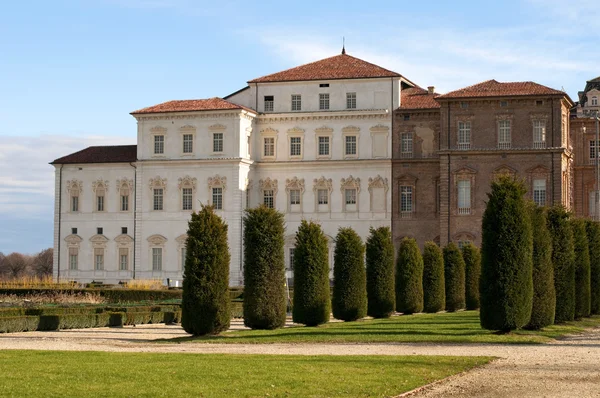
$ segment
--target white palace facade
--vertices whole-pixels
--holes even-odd
[[[116,283],[133,279],[182,280],[187,225],[191,212],[199,209],[201,203],[212,204],[228,225],[229,246],[231,254],[230,286],[243,285],[243,215],[246,208],[263,204],[274,207],[286,215],[286,266],[288,277],[292,277],[294,236],[302,218],[318,221],[329,239],[331,267],[333,263],[333,240],[339,227],[350,226],[365,240],[371,227],[391,226],[392,112],[400,106],[401,90],[415,85],[399,74],[343,53],[336,56],[249,81],[246,87],[224,98],[172,101],[131,112],[137,121],[137,145],[125,146],[91,147],[54,161],[56,187],[54,253],[54,275],[56,279]]]

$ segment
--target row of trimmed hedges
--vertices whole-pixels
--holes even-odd
[[[98,295],[104,298],[111,303],[119,303],[134,302],[180,300],[182,297],[182,290],[143,290],[119,288],[111,289],[94,288],[72,289],[38,288],[18,288],[8,289],[4,288],[0,290],[0,296],[5,295],[14,295],[18,296],[35,295],[50,295],[58,293],[73,294],[73,295],[80,294],[82,295],[87,294]],[[236,291],[232,295],[239,296],[240,293]]]

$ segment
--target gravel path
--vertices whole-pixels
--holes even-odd
[[[151,340],[187,336],[179,325],[140,325],[136,327],[66,330],[54,332],[30,332],[7,334],[0,334],[0,349],[20,349],[90,351],[180,353],[292,354],[301,355],[450,355],[495,356],[499,359],[483,367],[461,375],[455,376],[411,394],[411,397],[567,397],[600,397],[600,328],[545,345],[423,344],[206,344],[199,343],[157,344]],[[231,326],[237,329],[244,328],[240,321],[236,321]]]

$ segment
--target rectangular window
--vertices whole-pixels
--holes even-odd
[[[219,187],[214,187],[216,188],[212,188],[212,203],[215,209],[218,210],[222,210],[223,208],[223,188]]]
[[[458,214],[470,214],[471,210],[471,180],[459,180],[458,183]]]
[[[534,120],[533,125],[533,140],[534,148],[541,149],[546,147],[546,125],[545,121],[541,120]]]
[[[546,179],[537,179],[533,181],[533,201],[539,206],[546,206]]]
[[[188,154],[193,152],[193,134],[184,134],[183,137],[183,153],[184,153]]]
[[[301,109],[301,95],[292,95],[291,98],[291,110],[294,111],[300,111]]]
[[[274,109],[274,96],[264,96],[264,111],[267,112],[272,112]]]
[[[126,227],[122,227],[121,230],[121,234],[127,234],[128,232],[128,228]]]
[[[273,190],[264,190],[263,193],[263,203],[266,207],[270,208],[274,208],[274,194]]]
[[[294,269],[294,258],[295,248],[289,248],[289,270],[293,271]]]
[[[291,137],[290,140],[290,156],[301,156],[302,152],[301,151],[301,137]]]
[[[78,212],[79,210],[79,196],[71,196],[71,211],[74,212]]]
[[[468,121],[464,122],[458,122],[458,150],[466,150],[470,149],[471,137],[471,123],[472,122]]]
[[[413,186],[400,186],[400,210],[402,218],[410,218],[413,211]]]
[[[181,250],[181,265],[182,269],[185,268],[186,259],[187,251],[186,247],[182,247]]]
[[[356,101],[356,92],[346,93],[347,109],[356,109],[357,106]]]
[[[161,271],[162,269],[162,248],[152,248],[152,270],[155,271]]]
[[[129,207],[129,195],[127,194],[123,194],[119,197],[121,198],[120,205],[121,203],[120,210],[123,211],[128,211]]]
[[[266,137],[263,139],[264,145],[264,156],[266,157],[270,157],[274,156],[275,146],[275,138],[273,137]]]
[[[95,257],[94,265],[94,269],[97,270],[103,270],[104,268],[104,249],[100,248],[96,248],[95,250],[94,248],[94,259]]]
[[[498,122],[498,149],[507,149],[511,148],[511,120],[502,120]]]
[[[589,164],[594,165],[596,164],[596,142],[594,141],[589,141]]]
[[[412,133],[402,133],[401,136],[401,158],[412,158],[413,156],[413,137]]]
[[[76,235],[78,230],[77,228],[71,228],[71,234],[72,234]]]
[[[153,210],[163,210],[163,189],[161,188],[155,188],[153,191]]]
[[[346,205],[355,205],[356,203],[356,189],[345,189],[345,201]]]
[[[104,194],[103,192],[97,195],[97,209],[95,209],[99,212],[103,212],[104,210]]]
[[[120,271],[124,271],[128,270],[128,265],[129,249],[125,248],[120,248],[119,251],[119,269]]]
[[[192,199],[193,193],[192,188],[182,188],[182,210],[192,210],[193,201]]]
[[[320,136],[322,137],[318,137],[318,152],[319,156],[329,156],[330,154],[330,137],[326,136]]]
[[[322,110],[328,110],[329,108],[329,94],[328,94],[322,93],[324,94],[319,94],[319,109]]]
[[[589,212],[589,216],[593,219],[597,219],[596,211],[597,203],[599,198],[597,192],[598,191],[592,191],[589,193],[588,206]]]
[[[223,133],[213,133],[213,152],[218,153],[223,152]]]
[[[78,249],[76,248],[69,248],[69,269],[72,270],[77,270],[78,268]]]
[[[317,191],[318,203],[320,205],[326,205],[328,204],[329,194],[327,189],[320,189]]]
[[[290,205],[298,205],[300,204],[301,196],[301,191],[299,190],[291,190],[289,191],[290,197]]]
[[[101,227],[97,227],[97,234],[99,235],[103,235],[103,228]]]
[[[593,96],[591,99],[591,105],[593,106],[597,106],[598,104],[598,98],[597,96]]]
[[[155,135],[154,138],[154,154],[164,154],[164,135]]]
[[[353,156],[357,154],[357,137],[355,136],[346,136],[345,139],[345,155],[348,156]]]

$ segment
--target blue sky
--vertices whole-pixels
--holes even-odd
[[[0,251],[32,253],[52,246],[54,170],[47,162],[90,145],[135,144],[135,120],[129,115],[131,111],[168,100],[224,96],[244,86],[246,80],[339,53],[342,35],[346,37],[346,48],[350,54],[401,73],[423,87],[433,85],[442,93],[492,78],[502,81],[532,80],[559,89],[563,88],[574,100],[587,80],[600,75],[600,6],[589,0],[567,3],[558,0],[423,2],[302,1],[296,9],[284,2],[264,1],[259,2],[237,1],[210,2],[186,0],[59,0],[7,2],[0,13],[0,196]]]

